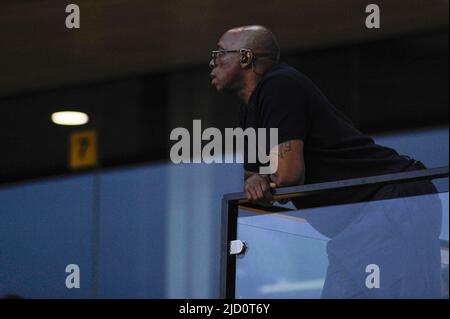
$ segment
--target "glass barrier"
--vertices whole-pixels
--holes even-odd
[[[380,188],[384,195],[372,201],[297,209],[292,203],[272,209],[250,205],[235,194],[229,197],[228,232],[230,241],[228,247],[227,272],[222,272],[227,278],[223,296],[231,298],[265,299],[280,298],[384,298],[448,298],[448,273],[449,207],[448,178],[439,180],[438,192],[419,195],[397,192],[400,197],[388,198],[387,193],[402,189],[402,182],[390,183]],[[282,195],[286,198],[292,194],[298,196],[291,199],[297,204],[306,198],[292,191]],[[408,185],[432,185],[428,180],[413,182]],[[234,214],[232,204],[236,204]]]
[[[246,243],[247,248],[245,253],[237,257],[236,266],[236,298],[278,298],[363,297],[394,297],[398,294],[403,297],[430,298],[441,296],[442,287],[447,279],[447,287],[445,293],[448,297],[448,275],[445,279],[445,269],[448,273],[448,261],[441,260],[439,239],[448,242],[448,227],[441,227],[443,214],[448,215],[448,193],[444,193],[317,208],[278,213],[265,213],[241,209],[238,216],[237,238]],[[376,278],[370,279],[378,272],[379,276],[378,287]],[[340,225],[336,225],[337,220],[346,220]],[[439,266],[435,261],[439,257]]]

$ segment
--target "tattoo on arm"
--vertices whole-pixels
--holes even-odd
[[[282,158],[284,158],[284,155],[292,151],[291,141],[289,141],[284,143],[283,143],[279,145],[279,156]]]

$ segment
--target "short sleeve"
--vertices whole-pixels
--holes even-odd
[[[299,82],[288,76],[281,75],[271,77],[262,84],[259,96],[257,101],[259,112],[260,125],[265,128],[278,128],[278,142],[280,144],[289,140],[298,139],[305,141],[307,134],[307,128],[309,120],[309,108],[304,90],[305,90]]]

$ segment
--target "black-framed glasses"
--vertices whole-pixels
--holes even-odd
[[[212,60],[214,64],[215,66],[216,64],[216,59],[221,56],[228,53],[239,53],[244,54],[249,49],[242,48],[238,50],[229,50],[223,49],[215,50],[211,51]]]
[[[211,52],[212,59],[214,67],[216,64],[216,59],[221,56],[228,53],[239,53],[244,54],[248,51],[252,51],[250,50],[252,49],[242,48],[238,50],[231,50],[223,49],[215,50],[211,51]],[[256,59],[256,57],[267,57],[276,60],[278,59],[271,53],[259,53],[256,55],[252,50],[253,54],[253,58]]]

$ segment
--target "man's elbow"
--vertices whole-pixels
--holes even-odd
[[[303,172],[287,174],[281,174],[278,172],[276,173],[271,175],[271,179],[277,186],[278,187],[282,187],[300,185],[304,183],[304,176]]]

